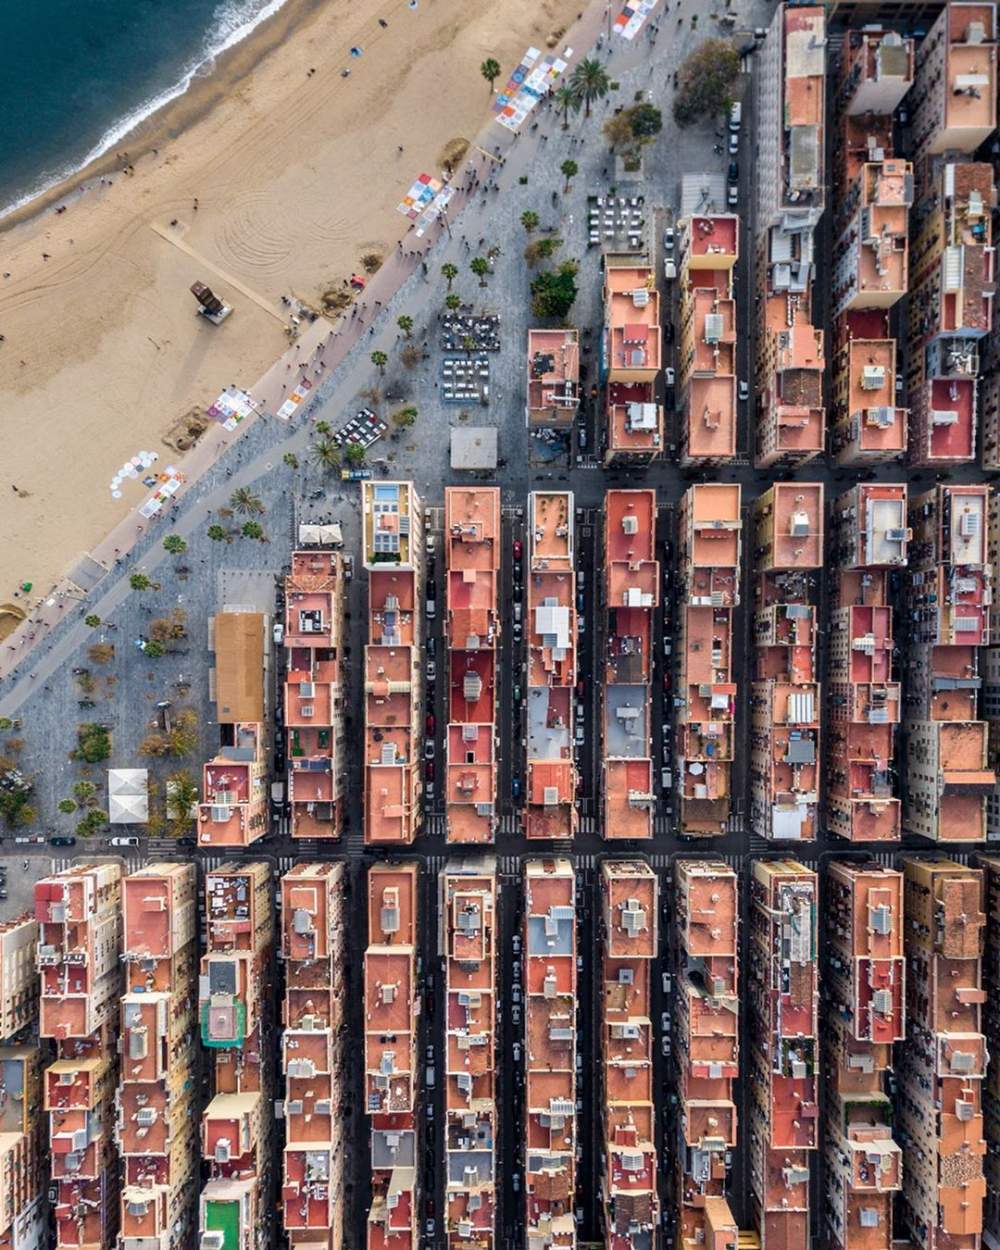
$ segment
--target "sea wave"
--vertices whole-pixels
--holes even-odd
[[[218,7],[213,26],[208,31],[200,51],[185,68],[174,84],[150,97],[112,125],[82,159],[56,173],[46,174],[28,191],[19,198],[0,209],[0,219],[20,209],[116,147],[142,123],[169,104],[184,95],[196,79],[207,77],[214,71],[216,59],[250,35],[258,26],[282,9],[288,0],[227,0]]]

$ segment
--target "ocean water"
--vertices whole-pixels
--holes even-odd
[[[215,56],[248,35],[255,26],[282,7],[285,0],[1,0],[0,5],[0,216],[108,150],[128,150],[127,131],[157,108],[182,94],[196,76],[211,73]]]

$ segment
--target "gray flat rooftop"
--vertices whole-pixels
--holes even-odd
[[[605,733],[606,755],[616,758],[645,758],[649,752],[648,743],[649,727],[648,690],[646,686],[607,685],[605,693]]]

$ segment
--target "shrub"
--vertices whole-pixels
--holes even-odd
[[[71,754],[71,758],[89,763],[97,763],[110,757],[111,751],[111,741],[109,731],[100,724],[92,723],[83,723],[78,726],[77,735],[77,746]]]

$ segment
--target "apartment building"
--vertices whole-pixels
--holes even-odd
[[[817,571],[824,563],[824,491],[822,483],[778,482],[757,498],[754,507],[754,562],[757,570],[753,630],[754,647],[750,737],[751,815],[756,831],[773,840],[809,841],[815,838],[819,807],[821,689],[816,670],[817,612]]]
[[[366,481],[362,484],[363,563],[369,575],[369,641],[365,649],[364,835],[366,844],[407,845],[414,841],[422,812],[421,746],[423,731],[423,652],[424,524],[422,502],[411,482]]]
[[[115,1088],[118,1080],[117,1024],[122,982],[122,872],[119,862],[91,863],[83,862],[34,883],[35,918],[38,924],[38,966],[40,974],[39,1036],[54,1041],[56,1057],[43,1074],[43,1108],[49,1120],[48,1148],[55,1199],[52,1210],[55,1228],[55,1250],[111,1250],[118,1231],[118,1162],[113,1140]]]
[[[577,777],[574,756],[574,707],[577,638],[574,503],[571,491],[536,491],[528,496],[527,671],[525,710],[527,754],[525,833],[531,839],[573,838],[577,827],[576,795]]]
[[[604,464],[645,464],[660,456],[663,450],[663,409],[656,401],[656,382],[662,366],[662,338],[659,294],[655,271],[650,265],[625,256],[619,260],[606,255],[604,269],[604,321],[601,344],[601,382],[606,385],[606,426]]]
[[[908,312],[909,343],[907,384],[910,409],[909,461],[917,467],[936,468],[973,460],[976,452],[980,351],[992,325],[996,274],[991,219],[996,200],[992,166],[985,163],[955,162],[935,157],[919,168],[916,204],[913,212],[914,232]]]
[[[905,1038],[903,874],[872,861],[828,861],[823,881],[828,940],[824,978],[824,1062],[826,1098],[824,1133],[825,1231],[834,1250],[893,1250],[893,1195],[902,1187],[902,1149],[893,1137],[894,1103],[891,1093],[893,1045]]]
[[[906,689],[907,774],[903,818],[904,829],[936,841],[976,841],[985,839],[987,799],[996,781],[989,764],[987,723],[978,719],[979,648],[989,642],[992,571],[988,553],[989,487],[940,485],[910,500],[910,524],[913,534],[909,566],[910,640]]]
[[[680,221],[680,308],[678,322],[678,389],[680,410],[686,414],[682,435],[681,464],[686,467],[705,467],[722,463],[736,456],[737,417],[735,265],[739,254],[739,218],[735,215],[704,215],[688,217]]]
[[[603,592],[606,620],[601,719],[603,830],[605,839],[651,838],[654,803],[651,746],[652,617],[659,600],[659,564],[655,558],[656,494],[654,490],[611,490],[606,493],[604,515]]]
[[[749,1136],[749,1183],[751,1203],[762,1250],[810,1250],[810,1156],[818,1148],[817,917],[817,874],[795,860],[753,861],[751,881],[748,1001],[751,1021]]]
[[[839,464],[860,467],[902,459],[907,447],[909,412],[897,402],[902,391],[902,378],[898,365],[896,340],[891,336],[888,313],[880,309],[851,309],[835,321],[831,395],[831,451]]]
[[[915,72],[915,41],[894,30],[884,29],[875,24],[868,24],[864,28],[847,31],[841,51],[840,74],[836,89],[835,105],[837,112],[850,116],[870,115],[891,117],[913,84]]]
[[[575,892],[575,873],[570,859],[526,860],[524,867],[524,920],[523,945],[525,1104],[524,1153],[526,1246],[533,1250],[552,1250],[577,1246],[574,1206],[576,1186],[577,1111],[576,1057],[577,959]]]
[[[417,864],[374,863],[368,871],[368,943],[364,964],[364,1025],[365,1110],[370,1120],[372,1181],[366,1244],[368,1250],[418,1250],[419,1138],[417,1130],[418,1070],[417,1035],[419,1003],[417,996],[416,967],[418,872]]]
[[[445,1243],[447,1250],[492,1250],[496,1245],[497,1138],[498,1134],[497,1078],[497,1024],[498,885],[494,858],[484,857],[478,860],[450,861],[440,875],[441,902],[439,916],[445,964],[445,1034],[444,1041],[445,1129]]]
[[[758,468],[804,463],[825,451],[825,414],[822,385],[825,363],[822,331],[813,326],[811,300],[815,263],[815,230],[825,208],[825,146],[826,19],[822,7],[778,4],[756,60],[756,139],[755,160],[757,237],[756,420],[753,457]]]
[[[737,685],[732,679],[732,651],[735,607],[739,604],[742,527],[741,488],[738,484],[706,483],[690,486],[682,498],[678,513],[679,576],[681,591],[678,616],[680,669],[678,689],[676,762],[680,785],[680,831],[687,836],[723,835],[732,807],[732,769],[736,746]]]
[[[530,428],[545,427],[570,428],[575,420],[580,401],[579,382],[580,363],[579,333],[575,328],[558,329],[528,329],[527,401],[527,421]]]
[[[658,1163],[655,1142],[655,1110],[652,1055],[651,982],[658,953],[658,879],[644,860],[602,860],[600,870],[602,1002],[600,1108],[603,1172],[599,1180],[605,1250],[649,1250],[660,1218],[657,1188]]]
[[[266,670],[268,618],[264,614],[226,606],[209,621],[209,646],[215,655],[215,666],[209,673],[209,688],[219,728],[220,744],[214,758],[203,765],[202,799],[198,806],[198,842],[205,846],[247,846],[266,835],[268,826],[268,708]]]
[[[32,912],[26,912],[11,920],[0,922],[0,1041],[8,1042],[23,1030],[37,1024],[39,1009],[39,989],[37,955],[39,932],[38,922]]]
[[[345,584],[343,560],[338,552],[318,549],[293,551],[290,570],[284,579],[285,601],[283,641],[286,657],[284,705],[287,769],[287,797],[290,813],[290,830],[293,838],[340,838],[344,823],[343,795],[346,767],[342,661]]]
[[[736,873],[723,861],[679,859],[675,865],[677,937],[677,1060],[680,1134],[677,1149],[680,1249],[736,1250],[737,1226],[727,1201],[728,1163],[737,1144],[737,1114],[733,1084],[739,1073],[739,899]]]
[[[915,81],[908,102],[912,118],[913,147],[920,157],[950,152],[972,154],[997,128],[997,76],[996,9],[994,4],[950,0],[917,49]]]
[[[283,1109],[285,1129],[281,1192],[282,1222],[290,1250],[341,1250],[345,1243],[345,1178],[348,1131],[345,1070],[347,984],[344,953],[348,918],[345,894],[346,871],[344,863],[299,862],[281,878],[281,955],[285,976],[285,993],[282,1008],[281,1064],[285,1082]]]
[[[200,964],[198,1007],[202,1043],[212,1059],[212,1098],[201,1117],[201,1150],[208,1177],[201,1191],[199,1206],[200,1250],[265,1250],[271,1239],[272,1070],[267,1042],[271,1027],[272,962],[275,934],[271,865],[261,861],[232,861],[205,872],[206,950]]]
[[[51,1244],[45,1190],[47,1149],[43,1142],[42,1053],[33,1041],[0,1045],[0,1213],[0,1246],[5,1250],[41,1250]]]
[[[42,1053],[33,1034],[37,1025],[39,1009],[39,983],[37,957],[39,925],[33,913],[27,912],[0,925],[0,1133],[0,1249],[5,1250],[41,1250],[47,1243],[48,1225],[44,1218],[44,1164],[42,1100]]]
[[[942,858],[906,856],[902,860],[904,879],[907,1037],[898,1050],[898,1084],[899,1140],[904,1152],[901,1218],[914,1250],[978,1250],[981,1240],[985,1188],[982,1090],[986,1067],[986,1041],[981,1031],[981,960],[985,925],[983,872]]]
[[[123,1165],[118,1250],[184,1250],[195,1242],[194,1218],[199,1168],[196,1113],[197,868],[191,863],[154,863],[122,879],[124,991],[120,1001],[121,1075],[115,1099],[116,1115],[115,1138]]]
[[[445,493],[446,616],[445,620],[448,718],[446,745],[446,829],[449,842],[484,843],[493,841],[497,819],[496,709],[498,689],[498,655],[500,620],[498,600],[501,533],[500,491],[498,487],[447,487]]]
[[[907,485],[861,482],[834,502],[832,518],[833,608],[829,618],[827,688],[828,727],[826,812],[830,830],[851,841],[891,841],[901,834],[901,805],[894,786],[895,741],[902,710],[902,689],[898,679],[891,592],[906,563],[910,532],[907,526]]]
[[[976,857],[975,865],[984,875],[986,929],[982,973],[982,984],[985,996],[983,1004],[982,1025],[989,1061],[983,1089],[984,1135],[987,1144],[984,1159],[984,1172],[986,1184],[983,1215],[983,1245],[989,1250],[995,1250],[1000,1243],[1000,1152],[996,1145],[1000,1140],[1000,856],[982,854]]]

